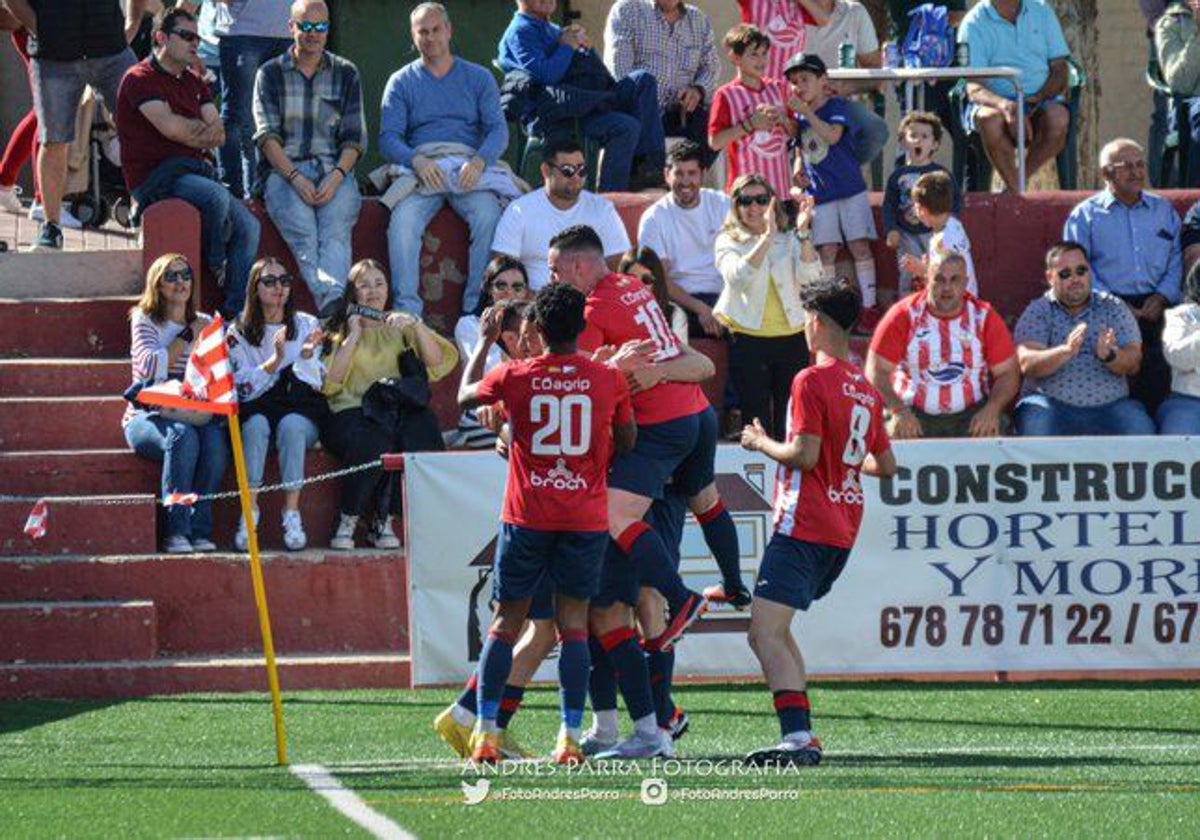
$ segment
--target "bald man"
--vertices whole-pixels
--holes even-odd
[[[326,50],[330,24],[329,9],[323,0],[298,0],[291,6],[289,26],[294,42],[283,54],[267,62],[258,72],[254,98],[255,138],[265,163],[259,177],[265,177],[263,192],[267,211],[294,255],[301,274],[319,309],[340,298],[351,264],[351,232],[360,212],[361,197],[353,171],[365,148],[362,94],[358,71],[352,63]]]

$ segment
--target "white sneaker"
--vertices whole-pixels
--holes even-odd
[[[12,213],[21,214],[24,209],[20,200],[21,188],[17,186],[11,187],[0,187],[0,209]]]
[[[355,515],[341,514],[337,529],[330,543],[330,548],[335,550],[344,551],[354,550],[354,535],[359,517]]]
[[[195,552],[191,542],[188,538],[176,535],[168,538],[164,547],[165,552],[171,554],[190,554]]]
[[[292,551],[298,551],[304,549],[307,544],[307,536],[304,530],[299,510],[284,510],[282,517],[282,526],[285,546]]]
[[[401,543],[394,533],[392,526],[392,516],[387,516],[380,520],[377,520],[372,529],[369,538],[373,546],[380,549],[398,549]]]
[[[238,552],[244,552],[248,551],[248,530],[244,516],[239,518],[239,523],[237,531],[235,535],[235,547]],[[257,528],[260,521],[260,515],[259,511],[256,507],[253,512],[255,527]]]
[[[64,205],[60,210],[60,214],[59,227],[65,229],[82,229],[83,225]],[[30,207],[28,217],[31,221],[40,222],[45,222],[44,206],[38,202],[34,202]]]
[[[599,753],[606,752],[616,747],[619,741],[619,734],[611,737],[606,733],[602,733],[594,727],[583,734],[580,744],[581,751],[585,756],[592,757]]]
[[[195,552],[214,552],[217,547],[215,543],[209,539],[199,538],[200,539],[193,538],[191,541],[192,547]]]
[[[656,729],[653,735],[642,735],[635,731],[630,737],[620,742],[610,749],[598,752],[593,756],[598,760],[627,760],[661,757],[670,758],[674,756],[673,745],[668,730]]]

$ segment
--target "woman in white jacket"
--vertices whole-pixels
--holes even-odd
[[[1172,370],[1172,392],[1158,409],[1157,418],[1160,434],[1175,435],[1200,435],[1200,262],[1189,271],[1184,283],[1184,301],[1165,312],[1162,339],[1164,355]]]
[[[769,435],[780,439],[785,435],[787,406],[793,378],[810,361],[803,330],[804,312],[801,302],[801,287],[822,278],[821,262],[809,236],[813,205],[812,197],[800,197],[795,228],[788,230],[786,212],[768,182],[758,174],[747,174],[734,181],[730,213],[715,243],[716,265],[726,283],[713,312],[731,330],[730,372],[741,401],[742,414],[748,423],[757,417]]]
[[[268,449],[273,435],[278,453],[281,482],[287,484],[282,519],[284,542],[289,550],[301,550],[308,544],[299,510],[300,484],[303,478],[305,454],[318,441],[320,425],[328,413],[327,403],[320,391],[324,380],[324,367],[319,357],[323,333],[315,316],[295,311],[292,290],[295,280],[277,259],[268,256],[256,262],[249,273],[245,306],[235,325],[228,331],[227,342],[239,397],[239,410],[248,476],[256,525],[258,521],[257,492],[262,483]],[[234,542],[239,552],[247,549],[248,535],[245,520],[241,520]]]

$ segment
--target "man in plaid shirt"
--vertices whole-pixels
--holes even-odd
[[[352,170],[366,148],[361,87],[356,66],[325,49],[329,28],[329,10],[323,0],[298,0],[292,5],[290,27],[295,42],[286,52],[259,68],[254,93],[255,138],[265,162],[262,187],[267,211],[292,252],[318,308],[340,297],[351,265],[351,232],[360,211],[361,196]]]
[[[606,24],[604,60],[615,78],[623,78],[636,69],[644,69],[656,78],[658,90],[658,100],[665,136],[681,136],[698,143],[705,150],[705,166],[710,165],[713,155],[708,145],[707,128],[709,105],[716,86],[719,64],[715,38],[710,19],[697,7],[678,0],[619,0],[612,7]]]

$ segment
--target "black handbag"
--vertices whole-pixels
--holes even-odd
[[[281,419],[288,414],[301,414],[322,429],[331,414],[327,399],[324,395],[296,376],[290,365],[280,373],[278,379],[271,388],[254,400],[239,405],[239,418],[244,421],[256,415],[264,415],[273,431]]]

